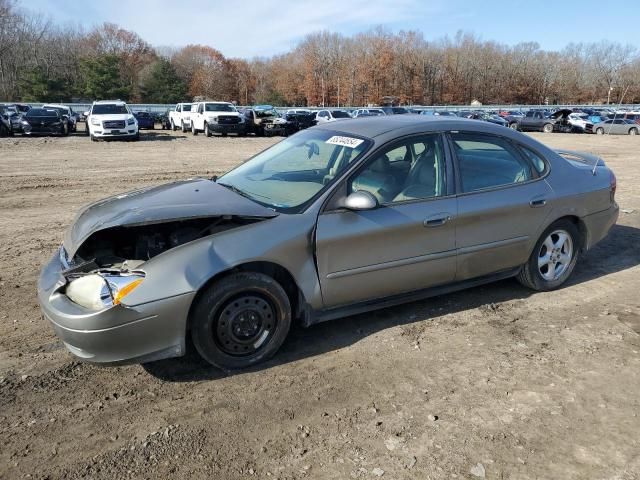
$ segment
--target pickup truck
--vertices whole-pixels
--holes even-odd
[[[192,103],[178,103],[175,108],[169,112],[169,119],[171,130],[174,131],[181,127],[182,132],[186,132],[191,129],[191,111]]]
[[[244,118],[236,109],[234,105],[228,102],[207,101],[192,104],[191,113],[191,130],[193,135],[197,135],[201,131],[209,138],[214,133],[221,133],[224,137],[229,133],[235,133],[239,136],[243,136],[246,134]]]

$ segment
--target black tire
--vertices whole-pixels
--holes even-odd
[[[604,129],[602,127],[598,127],[600,128],[597,128],[595,133],[599,135],[603,135],[604,133]]]
[[[177,128],[174,123],[171,119],[170,126],[171,131],[176,131],[177,129]]]
[[[559,288],[569,277],[573,271],[578,259],[581,243],[581,238],[578,229],[574,223],[568,220],[560,220],[555,222],[545,230],[536,244],[528,261],[522,268],[517,277],[518,281],[523,285],[534,290],[541,291],[549,291]],[[562,254],[562,251],[557,253],[547,250],[545,243],[548,237],[553,238],[557,232],[562,232],[567,234],[571,241],[571,250],[570,259],[562,271],[556,278],[548,279],[545,278],[539,266],[539,260],[543,258],[547,253],[557,255]],[[547,267],[547,272],[550,272],[549,267]]]
[[[10,136],[9,135],[9,130],[4,124],[0,123],[0,137]]]
[[[289,331],[291,323],[291,308],[289,298],[281,285],[272,278],[264,274],[251,272],[238,272],[225,277],[209,286],[200,296],[192,311],[190,319],[192,340],[199,354],[212,365],[225,369],[239,369],[248,367],[266,360],[274,355],[283,343]]]
[[[191,132],[193,136],[197,136],[198,135],[198,131],[195,127],[195,125],[192,121],[191,126]]]
[[[638,129],[636,128],[631,128],[629,131],[629,135],[636,136],[634,135],[638,135]]]
[[[182,133],[186,133],[187,132],[187,128],[185,127],[184,122],[181,121],[181,127]]]
[[[205,122],[204,127],[204,133],[206,137],[211,137],[212,135],[208,125],[209,124]]]
[[[92,142],[93,142],[97,141],[96,137],[94,135],[90,135],[90,138]]]
[[[553,124],[547,123],[545,124],[544,124],[542,128],[542,132],[547,133],[552,133],[553,131]]]
[[[519,128],[517,122],[512,122],[509,126],[509,128],[515,130],[519,130]]]

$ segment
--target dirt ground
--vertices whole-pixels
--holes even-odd
[[[0,138],[0,478],[133,478],[218,479],[255,478],[524,479],[640,479],[640,156],[640,138],[559,134],[535,135],[547,145],[599,153],[617,173],[621,216],[608,238],[582,258],[568,286],[552,293],[534,294],[510,280],[454,294],[293,331],[280,353],[266,365],[230,376],[207,366],[193,353],[181,359],[115,368],[102,368],[77,362],[66,352],[38,311],[35,289],[39,269],[57,247],[67,226],[80,205],[119,192],[176,179],[220,173],[277,140],[258,138],[208,138],[175,132],[146,132],[138,143],[92,143],[83,134],[64,138]]]

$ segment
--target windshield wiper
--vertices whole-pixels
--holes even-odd
[[[246,198],[253,200],[247,193],[241,190],[235,186],[233,185],[224,183],[216,182],[218,184],[229,189],[235,193],[236,193]]]

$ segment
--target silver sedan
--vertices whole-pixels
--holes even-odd
[[[71,353],[84,360],[105,364],[147,361],[183,355],[188,335],[201,355],[213,365],[229,369],[249,366],[273,356],[285,339],[294,320],[303,326],[512,277],[535,291],[558,289],[570,276],[580,255],[606,236],[618,215],[615,176],[600,158],[569,152],[555,152],[524,134],[485,122],[454,118],[399,115],[332,122],[294,134],[219,178],[186,180],[118,195],[88,206],[79,213],[65,235],[64,243],[42,270],[37,295],[45,316]]]
[[[640,131],[640,125],[629,119],[609,119],[593,125],[593,130],[596,134],[631,135],[637,135]]]

